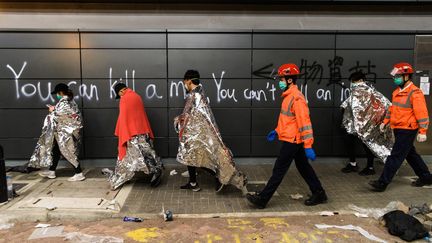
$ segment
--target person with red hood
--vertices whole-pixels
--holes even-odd
[[[118,156],[117,163],[114,173],[108,169],[103,169],[103,173],[109,175],[109,181],[111,184],[111,189],[115,190],[131,179],[137,171],[142,171],[146,174],[152,175],[151,186],[155,187],[159,185],[161,181],[163,165],[159,157],[154,150],[153,141],[154,137],[141,97],[131,89],[130,89],[123,83],[117,83],[114,88],[116,95],[116,99],[120,99],[119,114],[115,130],[115,134],[118,138]]]

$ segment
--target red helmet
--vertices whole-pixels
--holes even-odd
[[[398,75],[408,74],[412,74],[414,73],[414,69],[413,68],[409,63],[402,62],[400,63],[395,64],[390,74],[393,76]]]
[[[300,73],[299,69],[297,65],[293,63],[288,63],[280,66],[278,70],[278,76],[286,76],[299,75]]]

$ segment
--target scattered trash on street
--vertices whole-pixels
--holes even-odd
[[[291,194],[290,197],[295,200],[299,200],[299,199],[303,198],[303,195],[302,195],[298,193],[294,194]]]
[[[64,240],[73,242],[74,243],[122,243],[125,241],[121,238],[118,238],[110,236],[97,236],[85,234],[78,232],[70,232],[72,233],[67,233],[64,238]]]
[[[339,226],[335,225],[317,224],[314,225],[319,229],[336,228],[346,230],[352,230],[357,231],[362,235],[369,239],[370,240],[383,243],[387,243],[387,241],[381,239],[371,234],[362,228],[362,227],[350,225]]]
[[[145,221],[141,218],[137,217],[129,217],[125,216],[123,219],[124,222],[142,222]]]

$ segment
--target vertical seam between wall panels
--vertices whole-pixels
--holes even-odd
[[[335,149],[335,132],[337,131],[332,130],[336,127],[334,126],[335,118],[336,105],[335,101],[337,100],[333,99],[332,112],[332,125],[333,123],[331,134],[331,151],[332,153],[328,156],[333,156],[336,150]],[[334,52],[333,59],[334,61],[337,55],[337,32],[335,32],[334,35]],[[333,84],[333,95],[335,98],[336,90],[336,86],[337,85]],[[342,87],[341,87],[342,89],[344,88]]]
[[[166,92],[167,102],[166,106],[167,112],[166,110],[167,116],[167,122],[166,126],[167,130],[167,145],[166,143],[167,149],[167,156],[169,159],[170,155],[170,128],[170,118],[169,114],[170,108],[170,104],[169,89],[170,91],[169,84],[169,74],[168,67],[169,69],[168,60],[168,31],[166,28],[165,33],[165,37],[166,45],[165,43],[166,61],[166,79],[167,87]]]
[[[79,50],[80,68],[80,88],[83,84],[83,75],[82,54],[82,48],[81,37],[81,33],[79,29],[78,28],[79,46]],[[83,157],[86,158],[87,158],[87,156],[85,146],[85,140],[84,127],[82,130],[82,138],[81,140],[83,152]],[[85,119],[84,118],[85,114],[84,113],[84,98],[80,96],[80,100],[82,112],[82,121],[83,123]],[[78,92],[79,94],[79,90],[78,88]]]
[[[249,143],[249,157],[252,157],[252,136],[253,114],[253,99],[250,99],[250,124]],[[253,51],[254,47],[253,44],[254,33],[252,29],[251,34],[251,44],[250,48],[251,52],[251,56],[250,73],[250,85],[251,91],[253,88],[253,60],[254,62],[253,55]]]

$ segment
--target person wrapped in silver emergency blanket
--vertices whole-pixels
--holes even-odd
[[[52,179],[56,178],[55,172],[61,155],[74,166],[75,175],[67,180],[72,181],[81,181],[85,179],[78,160],[78,146],[80,139],[80,132],[83,126],[81,114],[75,101],[73,100],[74,96],[72,92],[66,84],[61,83],[56,85],[54,90],[51,94],[56,96],[59,101],[55,106],[49,106],[49,113],[45,118],[42,129],[42,133],[38,141],[35,149],[29,161],[28,167],[41,168],[49,167],[47,171],[43,171],[38,175]]]
[[[199,72],[195,70],[188,70],[184,76],[184,85],[188,95],[183,112],[174,119],[174,126],[179,138],[179,145],[177,157],[177,162],[188,166],[189,182],[179,188],[184,189],[190,189],[194,191],[201,191],[196,179],[196,168],[202,168],[214,176],[216,184],[216,192],[218,192],[226,185],[231,184],[246,193],[247,177],[240,171],[236,168],[231,151],[224,143],[205,94],[199,79],[200,77]]]
[[[365,82],[365,75],[360,71],[351,75],[351,81],[350,96],[340,105],[344,110],[342,124],[351,140],[355,137],[361,140],[366,151],[368,162],[365,168],[358,174],[363,175],[370,175],[375,174],[373,163],[375,154],[383,163],[390,154],[394,141],[393,133],[389,127],[382,132],[379,127],[386,115],[386,112],[391,103],[387,98],[373,87],[369,85]],[[355,161],[355,146],[354,142],[350,142],[348,151],[350,151],[350,162],[342,171],[346,173],[357,171],[357,165]]]
[[[115,170],[114,172],[108,169],[103,169],[102,172],[107,175],[112,188],[110,189],[115,190],[128,181],[132,179],[136,172],[140,171],[152,176],[150,183],[151,187],[157,187],[161,182],[163,165],[160,159],[157,155],[154,149],[153,142],[154,136],[145,109],[144,104],[140,96],[131,89],[130,89],[123,83],[117,83],[114,88],[116,95],[116,99],[120,99],[119,114],[115,131],[115,135],[118,137],[118,158]]]

